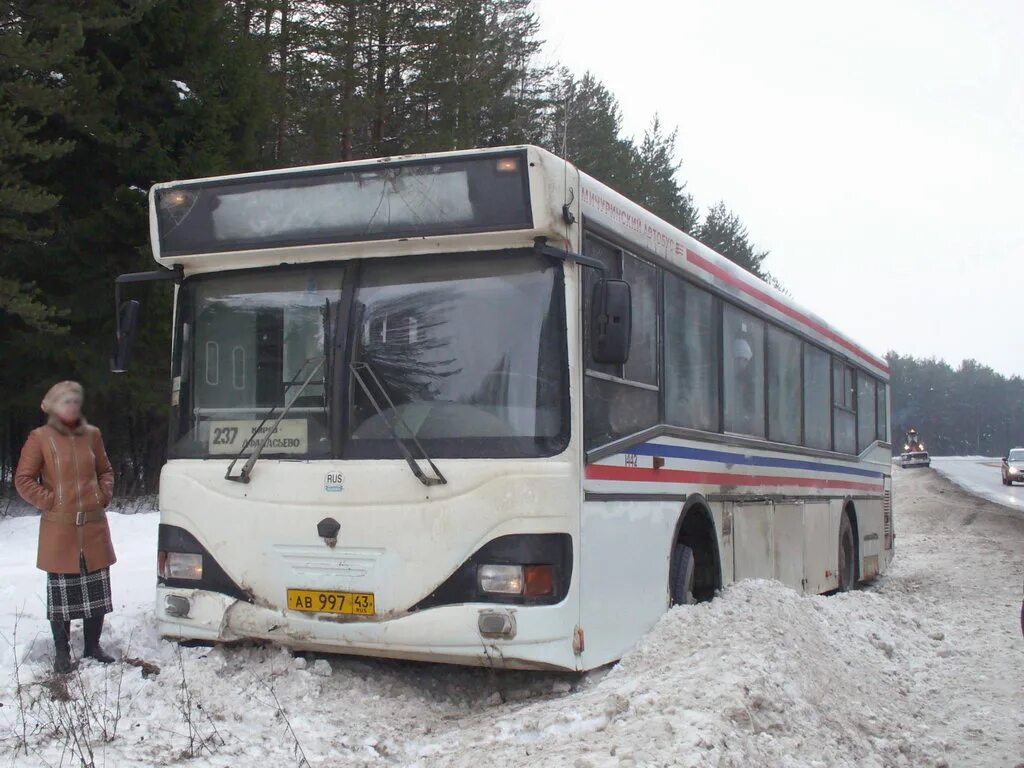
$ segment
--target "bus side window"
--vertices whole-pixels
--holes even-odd
[[[621,279],[621,271],[620,252],[604,242],[589,236],[585,239],[584,248],[585,255],[598,260],[605,266],[604,274],[594,268],[583,269],[582,304],[583,310],[582,317],[584,332],[584,368],[620,377],[622,376],[621,366],[597,363],[591,357],[592,350],[590,320],[594,286],[601,277],[612,279]]]
[[[665,333],[665,410],[667,422],[676,426],[715,431],[719,430],[719,387],[718,344],[719,332],[718,317],[714,296],[667,272],[664,277]]]
[[[826,450],[830,450],[832,445],[831,425],[829,356],[826,352],[805,342],[804,347],[804,427],[805,433],[804,442],[808,447]]]
[[[724,345],[723,366],[724,402],[724,429],[729,432],[761,437],[765,437],[764,356],[764,325],[762,321],[730,305],[725,305],[723,316]]]
[[[881,382],[876,382],[877,386],[876,415],[876,438],[881,441],[888,442],[887,407],[887,388],[885,384]]]
[[[584,268],[582,289],[583,351],[586,374],[584,378],[584,401],[585,445],[589,449],[635,433],[657,424],[659,420],[658,358],[658,276],[656,268],[595,237],[587,235],[584,242],[584,254],[605,264],[604,275],[596,268]],[[601,277],[625,280],[630,283],[633,305],[633,316],[630,358],[625,365],[598,364],[591,358],[590,327],[591,305],[594,285]]]
[[[857,448],[859,452],[863,451],[875,440],[876,426],[876,405],[875,401],[876,393],[875,381],[865,373],[858,371],[856,376],[857,384]]]
[[[623,379],[654,385],[658,383],[658,277],[656,268],[628,254],[623,254],[623,279],[630,284],[632,300],[632,323],[629,359],[623,367]]]
[[[589,370],[601,372],[618,378],[650,385],[658,385],[659,321],[658,270],[650,264],[589,235],[585,241],[584,251],[586,255],[599,260],[605,265],[604,275],[592,267],[584,270],[583,291],[584,353],[587,357],[586,366]],[[630,285],[632,300],[632,329],[629,360],[623,365],[597,364],[590,356],[590,308],[595,283],[600,277],[625,280]]]
[[[769,403],[768,420],[769,440],[796,445],[801,443],[801,342],[794,334],[769,326],[768,333],[768,393]]]
[[[833,357],[833,414],[834,450],[845,453],[852,454],[857,453],[856,438],[856,416],[855,409],[856,405],[854,375],[854,369],[839,358]]]

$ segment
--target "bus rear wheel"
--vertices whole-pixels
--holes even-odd
[[[713,519],[705,506],[694,504],[684,510],[683,516],[678,525],[670,551],[671,557],[668,589],[670,606],[691,604],[711,600],[721,586],[721,575],[717,547],[717,540]]]
[[[839,582],[838,591],[843,592],[848,591],[854,587],[856,578],[856,552],[852,525],[850,519],[848,510],[844,510],[841,517],[838,546],[838,572]]]
[[[695,604],[694,589],[696,574],[696,562],[693,550],[681,542],[676,545],[674,556],[674,578],[671,590],[671,606]]]

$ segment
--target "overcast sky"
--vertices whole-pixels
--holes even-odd
[[[1007,375],[1024,373],[1024,2],[863,2],[859,3],[536,0],[548,59],[581,73],[589,69],[613,91],[623,108],[626,133],[639,137],[656,111],[668,127],[678,126],[683,179],[703,210],[721,198],[742,218],[757,246],[771,250],[766,266],[796,299],[874,351],[943,357],[955,366],[972,357]]]

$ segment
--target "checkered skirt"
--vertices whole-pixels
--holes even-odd
[[[109,567],[86,573],[84,558],[80,558],[80,574],[47,573],[47,618],[52,621],[64,621],[101,616],[113,611],[109,573]]]

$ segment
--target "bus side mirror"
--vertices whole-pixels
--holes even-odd
[[[115,373],[122,373],[127,371],[132,347],[137,328],[140,308],[140,302],[136,300],[129,300],[121,303],[118,310],[117,327],[113,356],[111,362],[111,371]]]
[[[591,356],[596,363],[622,365],[628,360],[630,348],[632,311],[630,285],[626,282],[621,280],[601,279],[594,285],[591,309]]]

